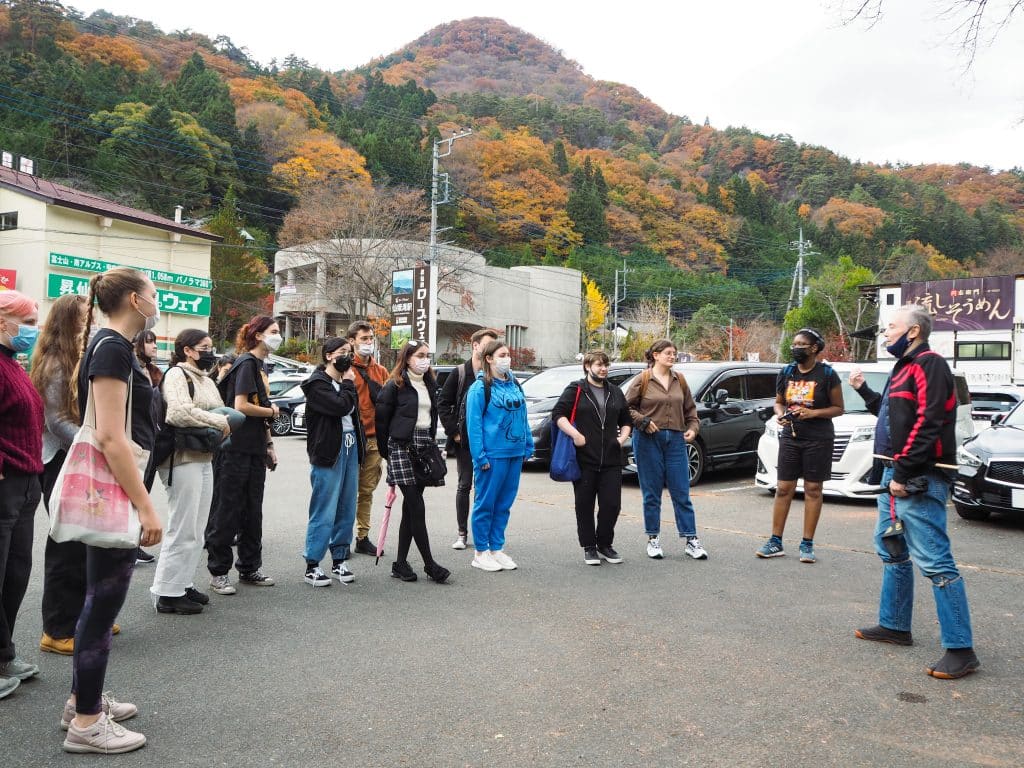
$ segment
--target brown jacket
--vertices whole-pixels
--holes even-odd
[[[371,358],[368,363],[364,363],[358,355],[354,355],[353,366],[355,370],[355,384],[358,396],[360,415],[366,437],[374,437],[376,433],[376,412],[375,399],[389,376],[388,370]],[[375,385],[371,387],[367,381],[367,376]]]
[[[659,429],[667,429],[683,432],[691,430],[695,433],[699,432],[700,425],[696,405],[684,376],[674,371],[667,391],[648,368],[635,379],[626,394],[626,401],[636,428],[644,432],[647,420],[653,421]]]

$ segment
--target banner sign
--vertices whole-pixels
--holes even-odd
[[[430,337],[430,324],[429,320],[430,302],[430,266],[422,265],[414,268],[413,303],[413,328],[412,337],[432,347],[433,341]]]
[[[411,338],[412,330],[413,294],[414,270],[409,269],[392,272],[392,289],[391,312],[392,316],[391,337],[391,349],[399,349]]]
[[[177,286],[205,290],[211,290],[213,286],[213,279],[160,270],[128,265],[145,274],[154,282],[166,283]],[[104,272],[116,267],[125,266],[116,263],[55,253],[51,252],[48,257],[50,266],[60,267],[91,272]]]
[[[1013,328],[1014,298],[1014,276],[993,276],[988,277],[902,283],[902,296],[904,303],[917,303],[927,308],[933,317],[933,331],[962,331],[1008,329]]]
[[[210,316],[211,302],[210,296],[186,293],[158,288],[157,292],[161,312],[206,317]],[[89,278],[49,273],[47,277],[47,297],[52,299],[69,294],[88,296],[89,290]]]

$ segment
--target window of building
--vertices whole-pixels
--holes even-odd
[[[521,349],[525,344],[526,327],[517,325],[507,325],[505,331],[505,342],[510,349]]]
[[[18,228],[18,214],[17,210],[12,212],[8,212],[0,213],[0,231],[14,230]]]
[[[1011,343],[1000,341],[971,341],[956,342],[955,359],[960,360],[1011,360]]]

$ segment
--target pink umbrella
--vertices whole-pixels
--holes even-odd
[[[396,489],[395,485],[389,485],[385,498],[385,511],[379,530],[375,564],[379,564],[379,560],[383,553],[384,547],[392,506],[396,497]]]

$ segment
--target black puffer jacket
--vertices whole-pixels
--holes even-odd
[[[582,468],[592,469],[623,466],[623,457],[618,438],[620,428],[633,425],[623,391],[619,387],[606,383],[607,401],[603,420],[600,408],[590,392],[584,378],[567,386],[551,412],[551,424],[556,425],[560,417],[570,418],[577,393],[581,389],[574,427],[586,437],[586,444],[576,450],[577,461]]]
[[[381,391],[376,402],[376,432],[378,449],[383,459],[387,459],[389,437],[400,443],[406,443],[412,440],[417,419],[419,406],[418,393],[409,381],[408,374],[403,372],[403,386],[399,388],[393,380],[389,379]],[[424,376],[424,383],[431,399],[431,421],[429,431],[431,438],[436,438],[438,416],[436,379],[431,369]]]
[[[357,438],[358,460],[362,465],[366,449],[365,433],[359,415],[358,393],[353,382],[346,380],[341,382],[340,391],[336,390],[333,381],[325,371],[318,368],[301,386],[306,396],[307,451],[311,464],[328,468],[334,465],[341,451],[343,435],[342,416],[351,415]]]

